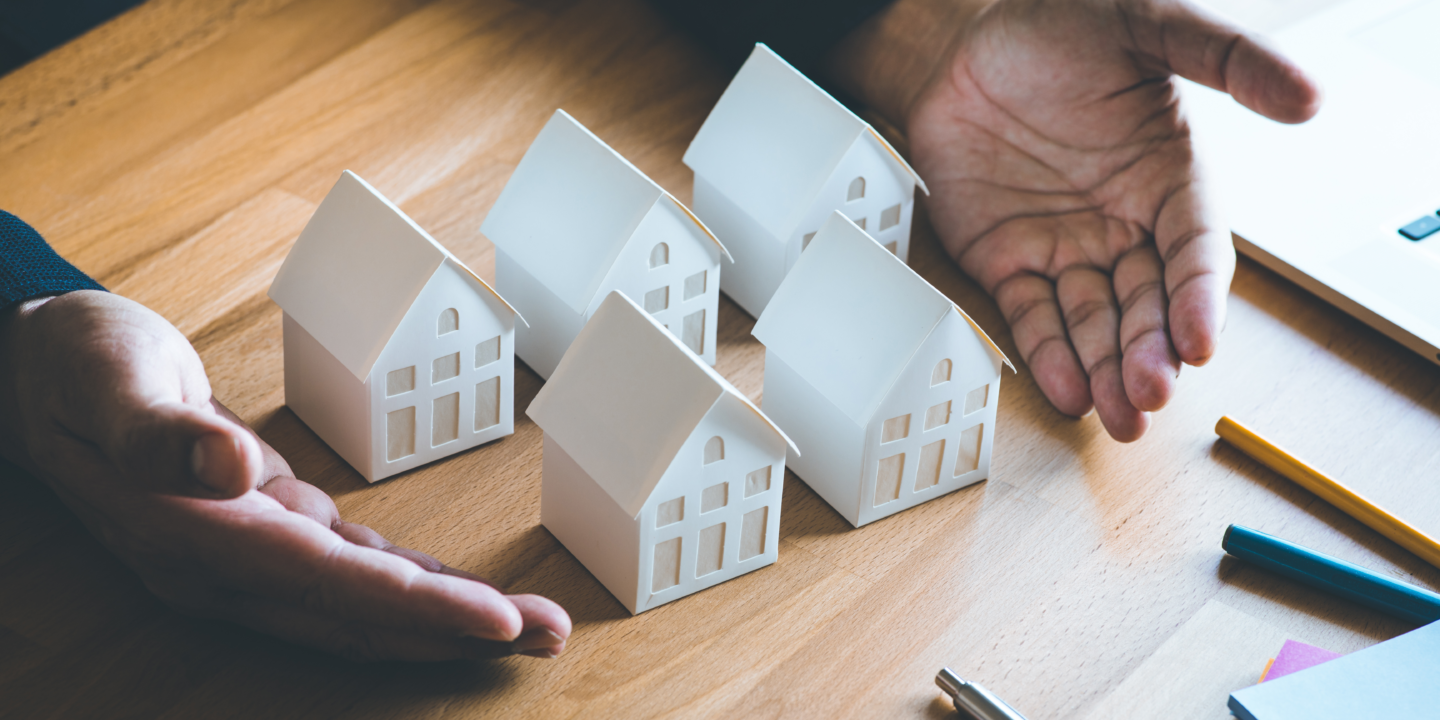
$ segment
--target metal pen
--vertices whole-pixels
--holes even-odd
[[[1024,716],[988,690],[976,683],[965,681],[945,666],[936,676],[936,684],[951,696],[957,709],[977,720],[1027,720]]]

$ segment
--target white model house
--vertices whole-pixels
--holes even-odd
[[[988,477],[1002,365],[1011,363],[966,313],[838,212],[828,220],[781,285],[752,332],[765,345],[764,408],[792,436],[803,455],[789,457],[791,469],[850,522],[857,527]]]
[[[364,180],[346,170],[321,203],[288,254],[268,293],[283,310],[285,402],[297,416],[371,483],[513,432],[513,340],[518,313],[496,292]]]
[[[610,291],[619,290],[635,300],[706,362],[714,365],[720,264],[727,251],[709,230],[681,203],[562,110],[557,110],[534,140],[480,228],[496,247],[496,286],[534,325],[516,328],[516,354],[543,378],[549,378],[574,338]]]
[[[694,211],[730,247],[734,262],[724,264],[721,289],[756,318],[760,315],[787,273],[832,211],[841,211],[903,261],[907,260],[915,187],[929,194],[922,180],[897,152],[869,125],[761,43],[756,48],[729,85],[685,153],[683,160],[694,172]]]
[[[541,523],[634,615],[775,562],[786,452],[789,440],[760,410],[625,295],[612,292],[603,300],[526,412],[544,431]]]

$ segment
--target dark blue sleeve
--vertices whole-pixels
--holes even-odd
[[[743,63],[756,42],[763,42],[783,58],[818,82],[817,71],[823,55],[852,30],[890,4],[892,0],[650,0],[653,4],[683,28],[706,44],[726,63],[736,68]]]
[[[61,294],[77,290],[105,290],[100,285],[59,256],[33,228],[12,214],[0,209],[0,309],[30,298]]]

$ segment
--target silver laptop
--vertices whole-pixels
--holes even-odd
[[[1270,34],[1273,43],[1321,82],[1326,98],[1320,113],[1308,123],[1291,127],[1263,119],[1222,94],[1186,82],[1183,90],[1200,155],[1233,226],[1239,251],[1306,288],[1440,365],[1440,0],[1351,0],[1311,15]]]

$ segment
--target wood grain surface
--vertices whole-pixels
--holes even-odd
[[[359,172],[486,278],[493,277],[493,248],[476,230],[521,155],[554,108],[562,106],[660,183],[688,202],[692,176],[679,159],[730,73],[637,0],[153,0],[0,80],[0,206],[35,224],[61,252],[108,287],[154,307],[193,340],[221,398],[287,457],[299,475],[332,493],[345,517],[512,588],[554,597],[577,622],[568,651],[556,662],[526,658],[426,666],[354,665],[227,626],[184,618],[161,605],[46,490],[7,467],[0,482],[0,718],[945,717],[954,713],[932,682],[942,664],[984,684],[1034,719],[1082,717],[1226,717],[1225,694],[1253,680],[1286,637],[1347,653],[1408,630],[1404,623],[1225,558],[1219,544],[1227,523],[1243,523],[1427,587],[1440,588],[1440,572],[1222,443],[1211,432],[1222,413],[1236,417],[1432,533],[1440,531],[1440,369],[1253,263],[1240,261],[1221,350],[1209,367],[1183,370],[1178,395],[1139,443],[1113,443],[1095,418],[1068,419],[1050,408],[1025,367],[1003,380],[991,480],[855,530],[792,474],[786,474],[778,564],[633,618],[539,524],[541,432],[522,413],[541,383],[526,367],[517,368],[515,435],[370,487],[284,407],[280,313],[264,293],[292,241],[343,168]],[[917,214],[912,266],[974,316],[1012,358],[1019,355],[995,305],[943,255],[922,213]],[[758,401],[764,360],[747,314],[722,298],[717,370]],[[1268,27],[1324,0],[1219,3]]]

